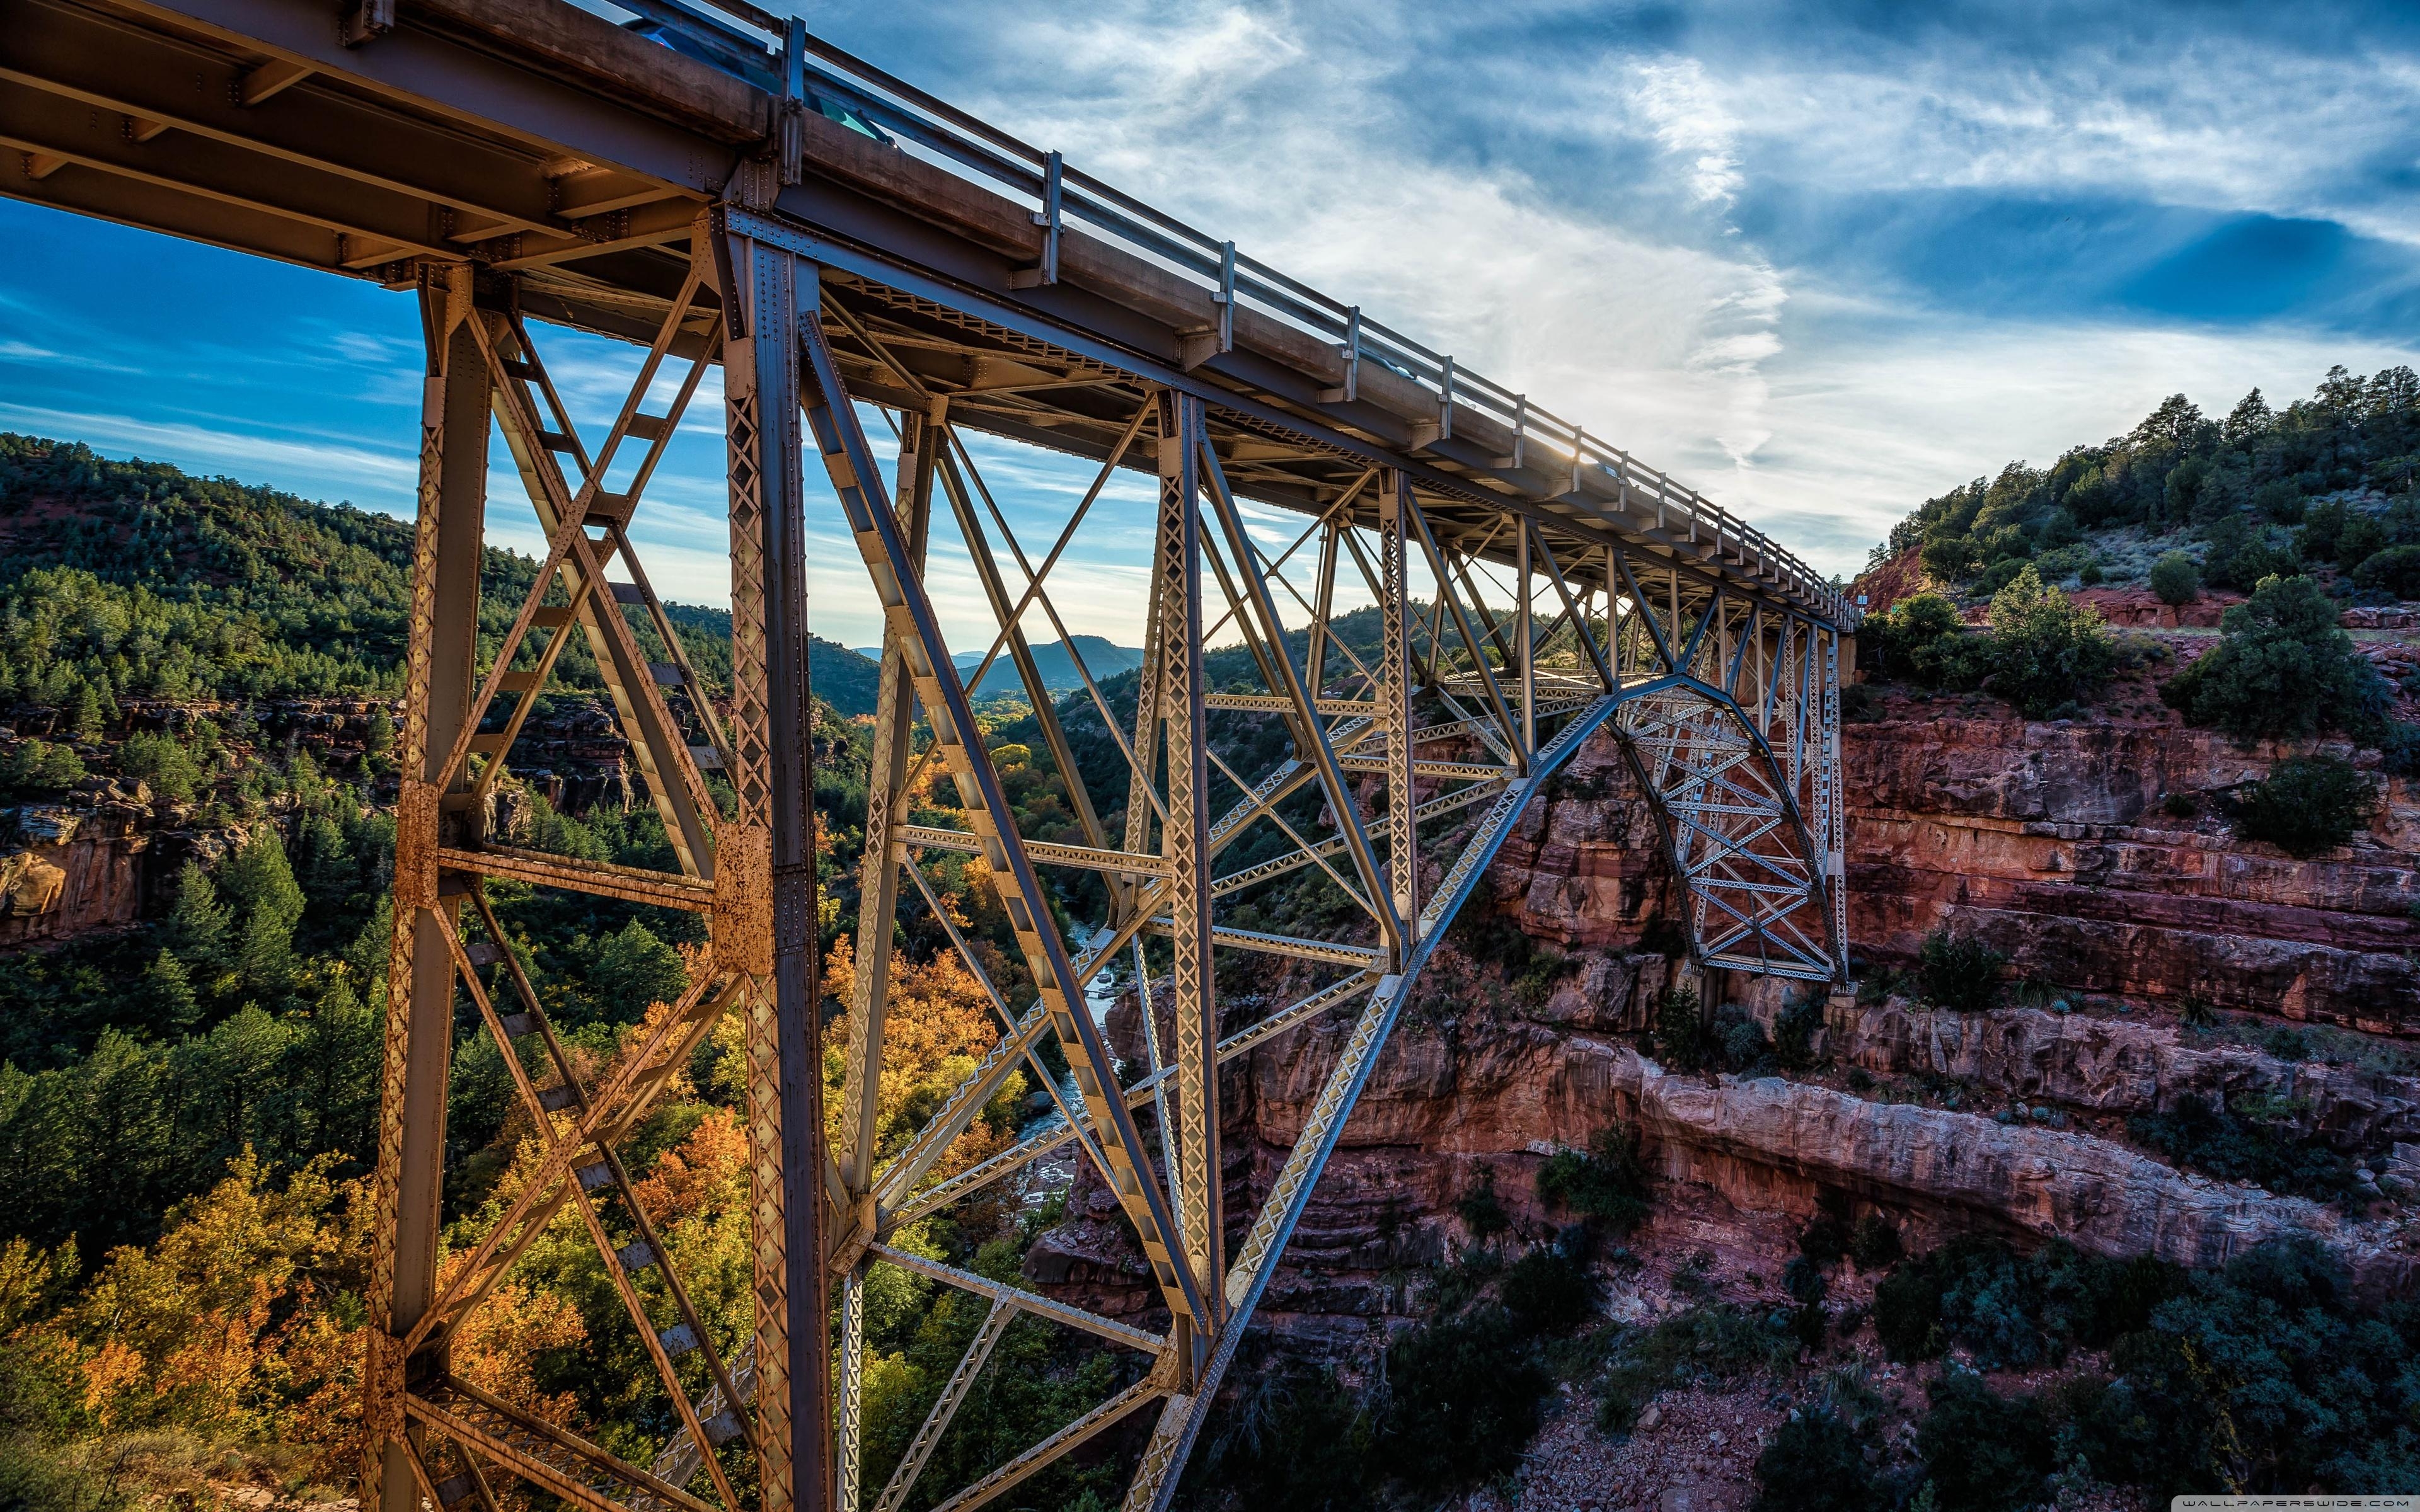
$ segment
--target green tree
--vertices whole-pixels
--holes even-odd
[[[1969,638],[1954,603],[1944,595],[1926,592],[1901,600],[1876,620],[1869,632],[1878,669],[1884,675],[1929,687],[1965,686],[1974,672],[1975,656],[1968,644]]]
[[[141,1012],[172,1030],[180,1031],[190,1027],[199,1014],[198,999],[186,968],[175,954],[164,949],[157,953],[140,980]]]
[[[1953,1366],[1929,1388],[1930,1410],[1918,1427],[1916,1446],[1929,1470],[1942,1512],[2013,1512],[2041,1501],[2040,1488],[2055,1465],[2052,1428],[2039,1400],[2033,1396],[2001,1397],[1974,1371]]]
[[[2278,845],[2299,858],[2307,858],[2342,846],[2368,823],[2376,803],[2376,791],[2368,777],[2347,763],[2327,756],[2280,761],[2266,779],[2247,789],[2238,802],[2238,826],[2245,838]]]
[[[18,796],[45,795],[62,792],[84,779],[87,772],[83,762],[70,747],[36,740],[21,740],[0,753],[0,791]]]
[[[2150,570],[2149,581],[2151,591],[2164,603],[2175,606],[2187,604],[2198,597],[2200,590],[2200,570],[2191,557],[2180,551],[2170,551],[2158,558]]]
[[[1993,598],[1989,613],[1993,636],[1990,689],[2017,706],[2028,717],[2043,717],[2069,704],[2086,702],[2102,688],[2115,666],[2116,649],[2097,609],[2074,604],[2061,590],[2044,584],[2030,564]]]
[[[605,1022],[625,1023],[637,1021],[651,1003],[675,1001],[688,986],[686,972],[678,954],[640,921],[633,919],[616,933],[596,942],[587,972],[587,984],[597,1015]]]
[[[283,994],[290,984],[295,970],[294,932],[306,907],[306,899],[295,877],[275,826],[264,824],[235,852],[224,868],[221,881],[226,894],[240,911],[241,919],[235,962],[240,978],[250,990],[265,994]]]
[[[2304,739],[2331,727],[2371,742],[2384,734],[2392,693],[2336,623],[2336,607],[2309,578],[2264,579],[2247,602],[2230,608],[2223,617],[2221,643],[2164,684],[2161,697],[2195,724],[2221,729],[2245,745],[2261,738]]]
[[[2403,545],[2387,548],[2369,556],[2354,570],[2353,579],[2358,587],[2388,593],[2402,600],[2420,598],[2420,545]]]
[[[1626,1236],[1648,1217],[1653,1172],[1642,1155],[1640,1137],[1635,1125],[1607,1125],[1592,1136],[1587,1152],[1563,1149],[1551,1155],[1538,1172],[1537,1189],[1542,1201],[1603,1223],[1618,1235]]]
[[[89,681],[81,681],[71,694],[72,702],[63,710],[65,727],[71,733],[88,737],[96,737],[102,733],[106,723],[106,715],[100,690]]]
[[[207,872],[195,860],[188,859],[179,872],[176,900],[165,926],[165,945],[190,971],[209,978],[224,967],[233,925],[232,913],[218,898],[217,888]]]
[[[1432,1498],[1512,1470],[1540,1422],[1539,1400],[1551,1382],[1506,1311],[1490,1305],[1466,1317],[1440,1319],[1397,1337],[1387,1351],[1386,1367],[1389,1395],[1375,1438],[1382,1461],[1415,1492]]]
[[[155,796],[176,802],[191,802],[204,777],[201,768],[189,750],[168,734],[144,731],[132,732],[117,748],[117,765],[126,776],[147,782]]]
[[[1892,1504],[1878,1485],[1874,1471],[1865,1462],[1866,1440],[1847,1422],[1827,1408],[1816,1407],[1801,1412],[1780,1426],[1754,1464],[1760,1490],[1751,1512],[1876,1512]]]

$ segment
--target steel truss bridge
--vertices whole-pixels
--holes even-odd
[[[492,1509],[512,1479],[589,1509],[979,1506],[1107,1429],[1149,1414],[1128,1506],[1163,1506],[1388,1030],[1442,933],[1540,786],[1595,732],[1616,738],[1658,816],[1699,964],[1826,982],[1845,977],[1837,683],[1856,611],[1785,549],[1667,475],[1373,319],[738,0],[614,0],[628,21],[536,0],[0,0],[0,183],[16,198],[378,282],[418,299],[427,359],[365,1388],[365,1505]],[[818,1037],[803,531],[834,496],[886,615],[860,915],[839,1135],[827,1140]],[[646,1465],[630,1462],[451,1373],[448,1343],[554,1225],[585,1230],[637,1328],[671,1434]],[[1012,1002],[951,931],[1001,1015],[999,1042],[905,1149],[873,1139],[894,916],[932,901],[930,856],[981,856],[1036,992]],[[706,1326],[617,1152],[721,1015],[745,1022],[754,1328],[735,1339]],[[1072,1144],[1118,1197],[1169,1319],[1153,1332],[896,1248],[895,1233]],[[592,1080],[568,1057],[486,894],[491,878],[702,914],[711,948],[691,986]],[[486,827],[523,720],[569,646],[588,648],[678,862],[660,873],[514,848]],[[1140,690],[1129,720],[1082,677],[1128,768],[1123,827],[1094,812],[1028,637],[1069,638],[1051,575],[1121,468],[1158,480]],[[631,521],[707,367],[720,364],[727,445],[734,675],[725,706],[705,698],[633,546]],[[1007,1324],[1025,1317],[1088,1333],[1133,1360],[1109,1399],[963,1487],[916,1484]],[[863,1284],[884,1261],[985,1299],[986,1319],[885,1485],[861,1484]],[[489,1231],[441,1254],[448,1060],[463,999],[499,1044],[544,1149]],[[983,653],[1028,688],[1083,843],[1020,836],[927,587],[941,571],[979,582],[996,628]],[[1349,1025],[1307,1125],[1266,1192],[1230,1225],[1218,1148],[1220,1063],[1329,1015]],[[476,636],[490,435],[501,435],[549,545],[535,585],[488,654]],[[1096,463],[1099,474],[1052,542],[1017,540],[961,439],[975,431]],[[557,328],[622,337],[645,353],[610,424],[576,424],[544,360]],[[1059,1098],[1061,1117],[995,1159],[950,1169],[949,1146],[1019,1067]],[[1298,938],[1220,922],[1260,886],[1316,871],[1347,899],[1354,928]],[[1222,950],[1288,956],[1316,990],[1246,1026],[1221,1024],[1213,966]],[[1148,995],[1149,1065],[1124,1085],[1084,993],[1107,967],[1131,959]],[[1237,771],[1208,740],[1211,713],[1281,725],[1280,760]],[[928,768],[952,779],[965,827],[910,824],[905,798]],[[1063,931],[1051,872],[1098,876],[1102,912]],[[1250,687],[1209,687],[1202,646],[1225,636],[1250,649]],[[1381,609],[1376,644],[1328,634],[1341,594]],[[1270,859],[1222,869],[1221,853],[1273,825],[1285,839]],[[1274,509],[1300,522],[1283,550],[1254,536]],[[1072,1089],[1039,1072],[1046,1037],[1064,1050]]]

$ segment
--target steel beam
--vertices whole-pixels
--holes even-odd
[[[818,1512],[833,1504],[825,1221],[822,1072],[816,980],[814,828],[799,331],[813,328],[814,275],[783,251],[735,235],[726,249],[725,316],[739,329],[727,349],[724,378],[732,542],[737,811],[722,847],[735,876],[718,871],[718,923],[734,933],[729,964],[745,974],[756,1314],[755,1356],[760,1504],[764,1512]]]
[[[436,1300],[455,969],[447,936],[461,902],[441,887],[438,852],[461,830],[466,815],[445,813],[437,777],[445,755],[465,725],[473,694],[484,524],[489,382],[472,305],[470,269],[461,265],[424,273],[419,291],[427,347],[421,428],[421,461],[396,824],[395,903],[385,1026],[365,1410],[364,1504],[404,1511],[417,1505],[418,1490],[404,1436],[406,1389],[442,1364],[409,1357],[405,1341],[420,1330]]]

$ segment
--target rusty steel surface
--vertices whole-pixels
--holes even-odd
[[[0,0],[0,144],[23,159],[0,193],[380,284],[418,300],[427,349],[364,1398],[365,1508],[489,1508],[511,1478],[590,1510],[975,1507],[1091,1443],[1132,1464],[1126,1505],[1163,1509],[1356,1102],[1429,957],[1529,804],[1586,739],[1611,739],[1646,792],[1680,889],[1694,965],[1834,983],[1846,977],[1838,683],[1857,610],[1776,541],[1664,472],[1384,324],[740,0],[628,0],[644,31],[557,0]],[[554,1224],[595,1246],[647,1357],[634,1390],[667,1428],[644,1468],[453,1378],[447,1346]],[[818,983],[803,539],[809,511],[845,524],[886,614],[853,980]],[[619,1150],[724,1013],[740,1015],[751,1214],[749,1327],[715,1333],[635,1196]],[[490,881],[704,915],[709,944],[678,1002],[625,1005],[641,1026],[592,1083],[578,1073],[489,904]],[[1035,1175],[1045,1160],[1081,1160],[1101,1178],[1151,1278],[1156,1317],[1111,1319],[912,1254],[901,1227]],[[546,855],[487,830],[524,723],[577,635],[675,856],[664,872]],[[727,714],[704,693],[631,538],[658,463],[709,367],[721,371],[734,646]],[[927,1121],[894,1149],[876,1140],[896,923],[928,913],[996,1011],[1000,1033]],[[894,1468],[867,1485],[865,1284],[875,1265],[901,1265],[990,1309]],[[922,1484],[1007,1329],[1040,1321],[1121,1350],[1106,1396],[954,1485]],[[1041,725],[1036,759],[1072,775],[1077,748],[1032,651],[1037,633],[1069,646],[1078,711],[1107,732],[1126,809],[1116,834],[1083,780],[1067,784],[1074,841],[1022,835],[968,696],[995,664],[1012,668]],[[445,1249],[439,1223],[453,1025],[463,1001],[500,1047],[537,1150],[494,1224]],[[1156,483],[1134,691],[1112,698],[1075,649],[1052,575],[1122,471]],[[1303,1130],[1264,1187],[1227,1180],[1218,1143],[1220,1066],[1323,1020],[1328,1062]],[[490,437],[501,437],[547,547],[535,581],[483,663],[476,636]],[[1052,542],[1018,540],[963,439],[971,432],[1036,444],[1094,471]],[[922,857],[979,854],[1032,994],[1012,1001],[936,894]],[[575,424],[545,361],[562,327],[627,340],[644,357],[602,432]],[[957,1168],[951,1146],[1020,1070],[1054,1107],[1004,1151]],[[963,674],[925,582],[965,571],[997,631]],[[1218,979],[1261,957],[1309,989],[1256,1023],[1229,1022]],[[1335,927],[1295,934],[1236,917],[1279,878],[1324,897]],[[837,1138],[827,1148],[818,1014],[829,990],[850,1012]],[[1095,1014],[1111,987],[1137,994],[1147,1066],[1118,1067]],[[928,768],[953,779],[964,827],[910,823],[908,794]],[[1236,644],[1253,672],[1212,690],[1202,652]],[[1260,724],[1279,754],[1253,765],[1224,737]],[[1345,601],[1379,608],[1374,643],[1340,630]],[[1289,515],[1301,534],[1275,552],[1252,530]],[[1041,1066],[1048,1038],[1074,1070],[1063,1087]]]

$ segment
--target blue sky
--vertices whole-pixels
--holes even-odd
[[[2420,362],[2420,11],[2409,7],[1571,5],[896,4],[804,6],[817,32],[1352,302],[1695,483],[1827,569],[1853,570],[1892,518],[1964,478],[2121,431],[2171,391],[2222,409],[2257,383],[2276,401],[2308,393],[2327,366]],[[417,330],[408,299],[360,285],[0,202],[0,424],[397,512],[410,506]],[[723,598],[717,405],[706,393],[640,531],[658,583],[680,598]],[[1069,627],[1129,641],[1141,572],[1141,488],[1121,486],[1069,558]],[[1009,516],[1037,558],[1086,479],[1048,457],[983,447]],[[876,624],[837,534],[815,556],[818,630],[866,644]],[[600,407],[628,355],[587,342],[566,344],[557,363]],[[535,542],[518,494],[502,476],[491,516],[506,542]],[[963,641],[978,625],[963,583],[936,583]]]

